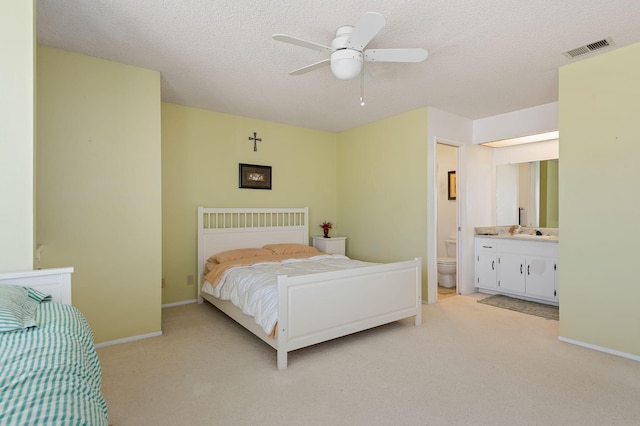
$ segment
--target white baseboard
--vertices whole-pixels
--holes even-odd
[[[594,350],[626,358],[637,361],[640,361],[640,356],[635,355],[615,350],[608,348],[595,345],[559,336],[557,340],[568,343],[588,348]]]
[[[119,344],[131,342],[148,338],[160,336],[164,333],[161,331],[140,335],[119,339],[98,343],[94,345],[96,349],[97,348]]]
[[[148,338],[160,336],[163,334],[162,331],[140,335],[119,339],[103,342],[95,344],[95,348],[99,348],[113,345],[131,342]],[[198,301],[195,299],[166,304],[161,306],[163,308],[183,305],[196,303]]]
[[[192,300],[187,300],[179,302],[170,303],[161,305],[161,308],[165,308],[170,307],[179,306],[183,305],[196,303],[198,301],[195,299],[190,299]]]

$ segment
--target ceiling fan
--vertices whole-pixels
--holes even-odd
[[[325,66],[330,65],[333,74],[340,80],[351,80],[359,75],[363,75],[363,61],[368,62],[420,62],[426,59],[428,55],[427,50],[420,48],[382,49],[371,49],[363,50],[366,46],[384,26],[386,21],[381,14],[374,12],[366,12],[358,21],[355,26],[339,26],[330,47],[282,34],[274,34],[273,39],[318,51],[330,54],[330,58],[321,61],[290,72],[290,75],[300,75]]]

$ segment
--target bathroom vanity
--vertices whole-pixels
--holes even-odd
[[[556,231],[543,230],[542,235],[536,235],[534,230],[527,230],[512,234],[508,232],[509,227],[505,227],[506,231],[493,229],[494,232],[482,232],[488,228],[477,228],[475,240],[475,285],[479,291],[492,294],[503,294],[514,297],[550,304],[557,305],[559,300],[558,271],[558,253],[559,237]]]

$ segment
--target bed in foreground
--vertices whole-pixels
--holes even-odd
[[[409,317],[415,317],[415,325],[421,324],[421,259],[385,264],[369,264],[347,269],[293,276],[277,275],[277,324],[272,337],[251,316],[245,314],[230,301],[221,299],[202,291],[207,262],[213,255],[230,250],[250,248],[261,248],[266,245],[299,244],[309,246],[308,208],[268,209],[208,208],[198,207],[198,302],[208,301],[277,350],[277,367],[284,370],[287,366],[287,352]]]
[[[85,317],[71,305],[70,275],[72,268],[55,269],[0,274],[0,424],[32,424],[107,425],[107,407],[101,392],[101,369],[93,343],[93,333]]]

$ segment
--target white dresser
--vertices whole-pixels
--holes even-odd
[[[347,237],[335,237],[325,238],[321,236],[313,236],[313,247],[314,247],[323,252],[333,254],[338,254],[345,255],[346,251],[345,246]]]

